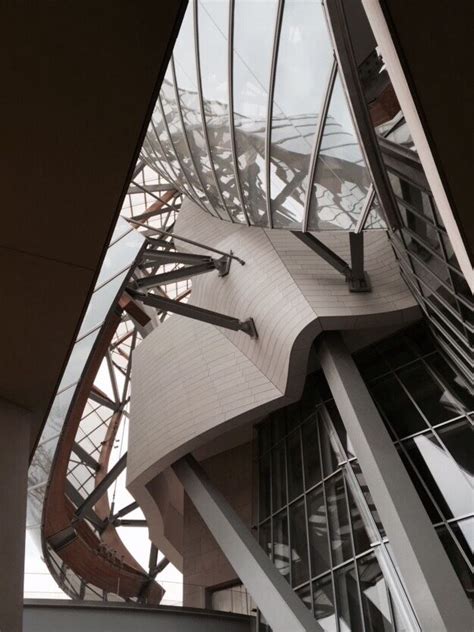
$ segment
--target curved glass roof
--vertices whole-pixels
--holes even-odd
[[[144,144],[143,153],[148,164],[159,171],[205,210],[223,220],[259,226],[316,231],[340,229],[385,228],[371,184],[371,179],[355,129],[321,2],[317,0],[257,1],[196,0],[188,6]]]

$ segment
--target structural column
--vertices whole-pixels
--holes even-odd
[[[322,628],[276,568],[255,539],[250,531],[220,492],[216,489],[193,457],[187,456],[174,464],[173,469],[191,500],[238,576],[265,617],[274,632],[323,632]]]
[[[0,632],[22,632],[24,570],[27,482],[30,447],[30,424],[28,412],[0,399]]]
[[[449,632],[471,630],[471,610],[466,596],[439,538],[436,533],[375,405],[357,368],[339,333],[326,333],[323,338],[319,350],[320,362],[336,404],[353,446],[366,482],[370,491],[389,539],[396,561],[423,631]]]

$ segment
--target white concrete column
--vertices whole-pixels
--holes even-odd
[[[248,528],[222,495],[214,486],[205,473],[193,457],[187,456],[176,462],[172,467],[188,495],[233,568],[272,628],[273,632],[324,632],[322,628],[265,553]]]
[[[461,584],[393,443],[380,415],[354,362],[340,335],[334,332],[324,334],[319,350],[320,362],[336,404],[353,446],[366,482],[373,498],[391,545],[398,566],[422,629],[427,632],[466,632],[471,629],[471,609]]]
[[[30,426],[29,413],[3,400],[0,400],[0,632],[22,632],[25,540],[27,484],[30,445]]]

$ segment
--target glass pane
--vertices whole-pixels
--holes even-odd
[[[339,570],[335,574],[335,578],[336,598],[340,630],[346,632],[363,632],[358,588],[355,568],[353,563]]]
[[[451,366],[444,360],[440,354],[436,353],[431,355],[425,359],[426,362],[439,378],[449,391],[452,398],[456,400],[456,404],[461,411],[468,412],[474,410],[474,397],[472,392],[472,388],[461,375],[455,373]]]
[[[377,510],[374,503],[359,464],[356,462],[352,462],[351,465],[363,494],[368,507],[371,512],[373,518],[382,537],[386,536],[385,535],[385,531],[382,524]]]
[[[302,222],[309,164],[319,114],[323,101],[325,88],[333,59],[333,53],[321,4],[312,0],[287,0],[285,4],[280,36],[275,85],[271,141],[271,202],[274,225],[299,228]]]
[[[323,490],[322,486],[320,486],[308,494],[308,511],[309,539],[311,562],[311,573],[312,577],[318,576],[330,568],[331,565],[328,544],[328,529]]]
[[[289,543],[288,536],[288,528],[287,513],[286,510],[273,517],[273,560],[275,565],[282,575],[289,581],[290,579]]]
[[[375,555],[371,554],[358,561],[359,578],[362,602],[366,632],[394,632],[395,629],[392,623],[392,619],[387,587]]]
[[[452,397],[448,391],[443,391],[438,384],[423,366],[420,362],[398,371],[398,375],[415,401],[432,425],[436,424],[459,415],[460,412],[456,405],[456,400]]]
[[[353,556],[352,550],[350,528],[345,495],[344,482],[341,474],[339,474],[330,479],[326,485],[326,491],[328,518],[331,538],[332,560],[333,566],[340,564],[345,560]]]
[[[303,476],[301,458],[300,431],[296,430],[289,435],[287,441],[287,452],[288,474],[288,486],[289,500],[291,500],[303,492]]]
[[[428,433],[416,437],[406,443],[408,453],[417,469],[446,518],[468,515],[472,512],[472,500],[473,496],[471,482],[466,478],[465,473],[442,447],[432,433]]]
[[[469,567],[455,542],[446,527],[442,526],[437,529],[438,534],[445,548],[449,558],[465,590],[468,597],[472,601],[474,597],[474,584],[473,575],[470,570]]]
[[[292,585],[296,586],[307,580],[309,576],[308,563],[308,547],[307,538],[306,519],[304,503],[304,498],[290,505],[290,525],[291,551]]]
[[[370,386],[370,391],[374,398],[378,406],[389,422],[399,438],[402,438],[425,429],[427,425],[393,375],[388,375]]]
[[[470,482],[471,486],[474,486],[474,461],[473,457],[474,451],[474,434],[470,423],[465,419],[451,423],[438,429],[437,431],[440,438],[454,459],[466,479]]]
[[[180,30],[173,52],[180,105],[184,122],[184,126],[196,168],[199,173],[199,179],[203,182],[206,194],[213,209],[217,209],[222,218],[229,219],[222,206],[212,173],[211,166],[204,136],[199,99],[197,89],[196,67],[194,33],[193,16],[193,3],[189,3]],[[176,104],[172,108],[176,111]]]
[[[226,206],[230,211],[235,221],[242,223],[247,223],[241,206],[236,186],[229,128],[228,79],[228,13],[229,3],[212,0],[198,0],[198,14],[201,74],[203,95],[205,103],[205,119],[210,147],[211,157],[221,192]]]
[[[348,485],[347,489],[353,536],[355,552],[356,554],[360,554],[370,548],[370,540],[365,527],[363,520]]]
[[[296,593],[300,598],[308,609],[312,609],[312,603],[311,588],[310,584],[307,585],[297,590]]]
[[[340,416],[337,408],[333,401],[326,403],[326,408],[330,416],[332,423],[333,423],[340,441],[345,452],[345,456],[348,458],[355,456],[355,453],[343,422]]]
[[[276,446],[272,452],[272,502],[273,500],[272,512],[274,512],[287,503],[286,484],[285,452],[284,442]]]
[[[271,510],[270,505],[270,483],[271,479],[270,468],[270,455],[266,454],[260,461],[259,474],[259,521],[261,521],[269,515]]]
[[[471,564],[474,565],[474,516],[460,521],[457,523],[450,523],[451,528],[464,551]]]
[[[251,223],[258,225],[268,225],[266,205],[265,162],[265,136],[268,102],[268,91],[277,5],[277,0],[268,0],[264,2],[256,2],[252,0],[241,0],[235,3],[234,18],[234,49],[233,53],[234,75],[233,81],[234,101],[234,117],[235,139],[242,192]]]
[[[78,338],[82,336],[96,327],[102,324],[108,313],[129,271],[127,270],[114,278],[93,293],[84,317],[78,336]],[[117,245],[121,243],[122,239]],[[136,257],[137,252],[134,253]]]
[[[330,442],[330,438],[323,420],[319,415],[319,429],[321,445],[321,451],[322,455],[324,476],[326,477],[336,470],[338,467],[338,460]]]
[[[271,537],[271,525],[270,520],[259,526],[259,541],[260,545],[268,556],[271,557],[272,550]]]
[[[367,168],[360,149],[341,80],[338,75],[335,83],[326,121],[313,184],[309,218],[309,230],[354,229],[364,205],[370,182]]]
[[[75,343],[71,353],[58,390],[61,391],[68,386],[77,382],[80,378],[98,334],[100,330],[96,330]]]
[[[399,448],[399,454],[412,481],[432,522],[435,524],[441,521],[442,517],[436,508],[434,503],[412,465],[403,450]]]
[[[315,618],[326,632],[337,632],[337,625],[335,611],[334,599],[331,576],[329,575],[313,583],[313,591],[314,613]]]
[[[319,451],[319,446],[316,416],[303,423],[302,430],[302,435],[304,458],[304,463],[305,481],[306,489],[310,488],[321,480],[321,467]]]

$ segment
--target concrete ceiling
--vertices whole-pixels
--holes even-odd
[[[472,176],[474,130],[473,125],[474,85],[472,79],[472,23],[474,19],[474,4],[468,1],[450,2],[443,0],[420,0],[408,3],[397,0],[382,0],[382,6],[418,109],[421,119],[467,251],[471,261],[474,266],[474,222],[472,216],[473,193]]]
[[[69,2],[50,0],[46,2],[12,2],[3,6],[0,33],[3,52],[1,80],[0,120],[2,191],[0,243],[0,328],[1,334],[0,397],[33,412],[32,448],[39,436],[79,327],[127,187],[186,4],[185,0],[168,1],[144,0],[139,3],[122,0]]]

